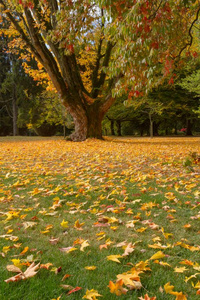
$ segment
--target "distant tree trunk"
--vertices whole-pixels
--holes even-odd
[[[173,129],[175,129],[174,133],[176,134],[174,135],[178,135],[177,126],[177,120],[175,123],[175,128]]]
[[[119,119],[117,122],[117,135],[119,136],[123,135],[121,133],[121,122]]]
[[[114,126],[114,122],[115,121],[111,120],[111,125],[110,123],[111,127],[111,135],[115,135]]]
[[[150,128],[150,137],[153,138],[153,123],[154,123],[152,119],[152,115],[150,112],[149,114]]]
[[[17,101],[16,92],[16,88],[14,83],[13,88],[13,97],[12,102],[13,118],[13,136],[15,136],[19,135],[19,132],[17,124],[18,112]]]
[[[159,136],[158,129],[158,128],[160,124],[160,121],[159,123],[155,123],[154,121],[153,126],[153,135],[155,136]]]
[[[142,137],[144,133],[144,129],[142,125],[140,128],[140,136]]]
[[[191,119],[187,118],[187,122],[186,127],[187,128],[186,131],[186,135],[188,136],[192,136],[193,135],[192,132],[192,124]]]

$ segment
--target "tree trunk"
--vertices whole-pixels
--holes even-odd
[[[88,118],[87,127],[87,134],[86,138],[93,138],[102,139],[102,122],[105,112],[102,111],[100,106],[98,104],[94,103],[93,105],[88,106],[87,113],[87,120]]]
[[[192,136],[193,135],[192,132],[192,124],[191,119],[187,118],[187,123],[186,128],[187,126],[186,132],[186,136]]]
[[[150,138],[153,138],[153,123],[154,123],[152,119],[152,115],[150,112],[149,115],[150,126],[149,130],[150,134]]]
[[[114,122],[115,121],[111,120],[111,125],[110,123],[111,127],[111,135],[115,135],[114,126]]]
[[[98,103],[94,103],[86,106],[82,106],[78,105],[76,107],[69,111],[73,118],[75,129],[73,133],[68,137],[69,140],[76,141],[83,141],[88,138],[92,138],[103,139],[102,136],[102,122],[105,112],[102,111],[100,105],[96,104]]]
[[[13,136],[15,136],[19,135],[18,126],[17,126],[18,110],[17,104],[16,93],[16,88],[14,84],[13,89],[13,97],[12,102],[13,118]]]
[[[117,132],[118,136],[121,136],[121,122],[119,119],[117,122]]]

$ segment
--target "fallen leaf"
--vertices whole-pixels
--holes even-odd
[[[123,295],[121,294],[126,294],[128,290],[124,288],[123,289],[123,284],[124,284],[122,279],[120,280],[119,280],[115,283],[114,283],[111,281],[109,281],[109,283],[108,287],[110,288],[110,292],[116,294],[118,296]]]
[[[153,255],[149,260],[154,260],[159,259],[165,257],[165,254],[161,251],[159,251]]]
[[[70,290],[67,294],[68,295],[72,294],[73,293],[77,292],[83,288],[77,286],[77,287],[74,288]]]
[[[19,268],[20,272],[20,273],[16,275],[5,280],[4,280],[6,283],[13,282],[21,280],[24,280],[32,277],[36,275],[37,273],[36,271],[39,267],[40,263],[39,262],[36,266],[34,262],[27,268],[27,270],[23,273]]]
[[[21,273],[21,269],[18,267],[14,265],[8,265],[7,264],[6,269],[11,272]]]
[[[111,255],[106,257],[108,258],[106,259],[116,262],[121,263],[118,258],[122,258],[122,256],[120,255]]]
[[[94,270],[98,267],[94,266],[88,266],[84,267],[86,270]]]
[[[174,270],[174,272],[178,273],[182,273],[188,270],[186,267],[175,267]]]
[[[65,221],[63,218],[63,221],[59,224],[64,228],[68,228],[68,221]]]
[[[97,290],[91,289],[93,290],[88,290],[87,289],[86,294],[81,298],[91,300],[96,300],[97,298],[95,297],[99,297],[103,296],[99,294]]]
[[[85,248],[89,246],[89,244],[87,240],[86,240],[81,244],[80,251],[84,251]]]

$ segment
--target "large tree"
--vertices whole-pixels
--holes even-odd
[[[18,45],[25,47],[32,53],[48,74],[63,103],[74,120],[75,131],[70,138],[75,141],[80,141],[90,137],[102,138],[101,122],[104,116],[116,99],[112,95],[121,95],[124,91],[129,93],[129,99],[134,96],[142,95],[149,90],[155,81],[154,74],[158,74],[157,70],[162,68],[164,77],[169,76],[174,64],[184,50],[191,46],[193,38],[192,31],[193,26],[198,19],[200,7],[199,1],[193,0],[153,0],[149,1],[145,0],[45,0],[0,0],[2,11],[2,16],[9,20],[18,40]],[[89,59],[84,63],[80,62],[88,55]]]

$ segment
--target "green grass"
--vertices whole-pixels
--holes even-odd
[[[187,299],[199,299],[194,286],[200,279],[200,266],[200,246],[199,239],[200,235],[199,169],[199,164],[193,164],[192,171],[183,166],[183,161],[191,150],[199,151],[199,139],[192,140],[180,139],[150,141],[139,139],[139,143],[128,141],[119,143],[112,141],[101,142],[93,140],[77,144],[66,142],[60,139],[4,139],[1,144],[0,201],[0,300],[46,300],[59,298],[73,300],[82,299],[88,289],[95,289],[103,296],[98,299],[114,300],[119,298],[135,300],[146,294],[157,299],[175,299],[175,295],[165,294],[164,285],[169,281],[174,287],[174,291],[183,292]],[[116,283],[117,275],[128,271],[139,262],[148,260],[149,271],[145,271],[139,276],[143,287],[139,290],[132,290],[120,296],[110,293],[108,286],[110,280]],[[12,259],[20,259],[24,264],[28,261],[43,264],[52,263],[49,269],[40,268],[35,276],[26,280],[7,283],[3,281],[17,274],[7,271],[6,266],[12,264]],[[108,255],[123,255],[124,249],[116,245],[124,241],[135,244],[134,251],[129,255],[120,259],[120,263],[106,260]],[[81,290],[69,295],[62,285],[79,286]],[[148,259],[158,251],[162,251],[166,255],[157,262]],[[89,246],[80,251],[81,244],[77,243],[77,239],[88,240]],[[60,249],[74,246],[77,250],[66,254]],[[174,268],[186,266],[187,270],[182,273],[175,273]],[[80,230],[73,228],[77,220],[84,224]],[[53,246],[49,241],[52,237],[59,238],[59,242]],[[179,264],[185,260],[192,261],[197,266]],[[60,225],[63,220],[68,221],[68,228],[64,228]],[[25,222],[36,222],[34,226],[26,228]],[[85,269],[86,266],[96,266],[96,270],[90,271]],[[127,227],[127,223],[134,220],[135,227]],[[8,219],[10,212],[16,212],[16,216]],[[20,254],[25,247],[30,247],[24,255]],[[108,243],[107,247],[100,250],[99,246]],[[64,274],[70,274],[68,278],[62,281]],[[186,277],[196,275],[187,282]],[[12,236],[18,236],[17,240],[13,240]],[[9,246],[8,252],[4,251],[6,246]],[[163,267],[162,262],[170,264]],[[27,266],[23,265],[22,270],[26,270]],[[116,218],[115,222],[111,223],[112,218]],[[190,223],[190,228],[183,227]],[[49,231],[43,233],[48,227]],[[11,237],[4,236],[9,233]]]

